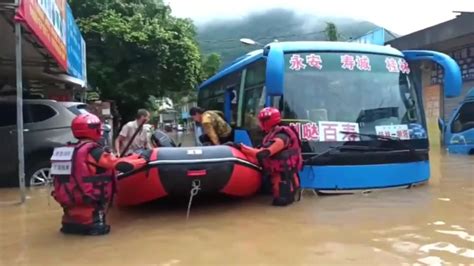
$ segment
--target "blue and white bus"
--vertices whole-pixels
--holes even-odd
[[[198,105],[209,110],[221,110],[234,129],[234,141],[253,146],[259,145],[263,138],[256,117],[260,109],[267,106],[277,107],[282,113],[285,123],[296,126],[302,141],[304,157],[307,161],[301,175],[302,187],[323,192],[337,192],[408,186],[425,182],[430,178],[429,145],[425,116],[423,107],[420,72],[409,69],[416,61],[431,60],[444,67],[444,94],[448,97],[459,96],[461,88],[461,78],[460,69],[453,59],[444,54],[431,51],[402,51],[386,46],[340,42],[275,42],[267,45],[262,49],[251,52],[239,58],[199,86]]]

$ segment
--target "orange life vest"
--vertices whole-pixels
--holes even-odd
[[[263,160],[263,168],[267,171],[271,173],[293,172],[297,173],[301,170],[303,165],[303,161],[301,153],[301,143],[297,133],[292,127],[288,126],[277,126],[268,134],[267,134],[263,140],[263,146],[268,145],[272,140],[276,138],[278,134],[284,134],[289,137],[289,141],[286,148],[274,155]]]
[[[105,204],[112,201],[115,190],[115,181],[112,169],[104,169],[96,163],[100,160],[92,157],[91,152],[95,149],[101,147],[97,143],[89,141],[84,141],[75,144],[55,149],[52,158],[51,175],[53,179],[54,190],[51,194],[59,204],[64,207],[71,207],[86,204]]]

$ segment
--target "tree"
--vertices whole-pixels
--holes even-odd
[[[124,119],[131,119],[135,113],[137,109],[145,106],[150,96],[162,97],[172,92],[191,92],[201,80],[201,58],[196,40],[196,32],[192,21],[171,16],[171,9],[160,0],[100,0],[96,1],[70,0],[71,7],[76,17],[87,44],[88,80],[99,89],[104,99],[115,100]]]
[[[202,75],[203,73],[202,79],[205,80],[214,75],[219,69],[221,65],[221,58],[219,54],[215,53],[211,53],[203,60]]]
[[[337,27],[334,23],[330,22],[326,22],[326,26],[324,32],[328,41],[337,41],[341,39],[341,35],[338,31]]]

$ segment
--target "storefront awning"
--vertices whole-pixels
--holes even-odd
[[[16,85],[17,125],[16,129],[18,153],[18,176],[21,194],[21,203],[26,202],[23,124],[23,83],[28,82],[32,84],[37,81],[50,82],[56,81],[74,85],[74,87],[87,87],[85,43],[75,22],[66,0],[44,0],[40,1],[34,0],[0,0],[0,83],[0,88],[8,88],[10,84]]]

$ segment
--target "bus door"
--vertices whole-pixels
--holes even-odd
[[[437,63],[439,65],[443,68],[443,85],[442,90],[444,93],[444,98],[453,98],[457,97],[461,94],[462,88],[462,81],[461,70],[459,66],[455,60],[447,55],[439,52],[434,51],[420,50],[406,50],[402,51],[408,63],[417,62],[425,60]],[[451,141],[448,137],[446,133],[446,127],[444,117],[441,117],[438,122],[441,132],[441,144],[445,145]],[[417,84],[418,90],[421,95],[421,84]],[[423,118],[426,126],[426,120],[423,112]]]

